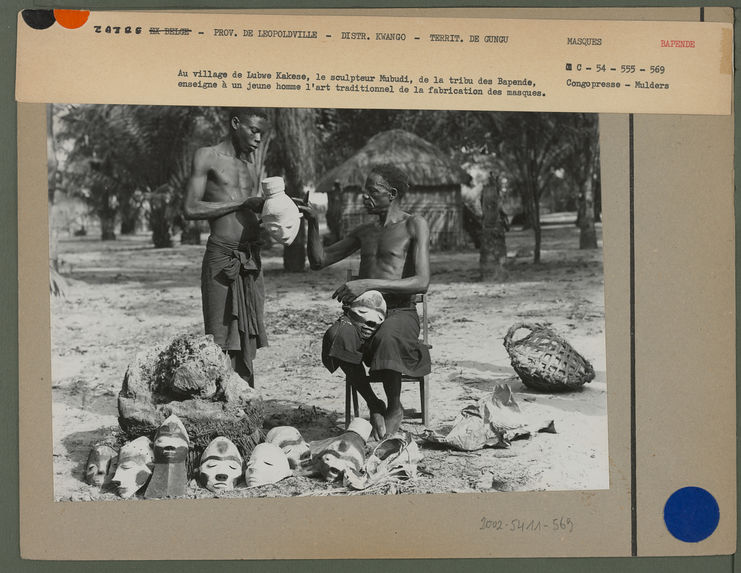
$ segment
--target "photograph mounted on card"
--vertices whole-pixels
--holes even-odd
[[[609,9],[582,13],[496,10],[461,18],[434,11],[413,19],[405,15],[92,12],[73,30],[57,18],[42,30],[40,15],[19,15],[18,64],[19,134],[21,445],[22,552],[27,558],[110,559],[108,541],[126,532],[126,555],[138,559],[695,555],[732,552],[735,538],[735,437],[722,429],[735,421],[733,235],[731,11],[656,10],[613,21]],[[154,546],[146,541],[160,527],[183,527],[196,514],[206,543]],[[47,63],[60,53],[93,69],[98,80],[87,91]],[[276,542],[287,521],[307,516],[324,526],[296,531],[290,547]],[[362,514],[369,524],[362,541],[347,526]],[[78,522],[96,541],[79,544]],[[127,54],[118,70],[101,65]]]

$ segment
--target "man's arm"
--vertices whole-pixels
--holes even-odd
[[[184,218],[188,220],[201,219],[214,219],[246,207],[259,211],[262,207],[263,198],[259,197],[253,197],[246,200],[235,200],[216,202],[202,201],[205,194],[208,172],[210,167],[209,160],[211,152],[208,148],[201,148],[195,151],[191,175],[186,186],[186,195],[184,207]],[[259,206],[256,204],[260,201]]]
[[[310,207],[299,203],[297,205],[307,222],[308,227],[307,250],[308,257],[311,269],[315,270],[319,270],[335,263],[343,259],[357,251],[360,247],[360,241],[355,235],[351,234],[337,242],[329,246],[325,250],[319,231],[318,219],[314,210]]]
[[[409,218],[407,225],[411,238],[412,243],[410,247],[413,251],[415,266],[415,275],[399,279],[360,279],[347,282],[336,290],[333,296],[345,304],[349,303],[358,296],[369,290],[376,290],[385,294],[411,294],[426,293],[428,289],[430,280],[429,253],[429,228],[426,221],[422,217],[414,216]]]

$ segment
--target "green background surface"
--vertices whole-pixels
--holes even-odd
[[[88,0],[84,2],[15,0],[0,4],[0,68],[2,103],[0,110],[0,139],[3,151],[0,157],[0,226],[0,298],[0,383],[3,389],[0,404],[0,555],[0,572],[48,571],[81,572],[93,571],[130,572],[155,571],[167,573],[242,571],[258,571],[262,573],[346,571],[351,568],[356,573],[383,571],[399,571],[420,573],[497,571],[509,573],[532,572],[575,573],[595,571],[601,573],[664,572],[741,573],[741,567],[733,556],[667,558],[522,559],[360,560],[226,561],[134,561],[94,562],[23,561],[19,555],[18,453],[18,338],[17,273],[18,263],[17,240],[17,116],[14,96],[17,11],[27,8],[77,8],[119,10],[128,9],[299,8],[498,7],[554,7],[554,2],[518,0],[467,0],[456,2],[441,0],[361,1],[343,0],[303,2],[296,0],[279,0],[256,2],[228,0],[209,2],[193,0]],[[701,1],[619,0],[559,0],[558,7],[723,6],[741,7],[741,0],[706,2]],[[737,114],[735,125],[735,148],[739,148],[741,131]],[[739,104],[740,78],[735,77],[735,104]],[[741,51],[736,37],[735,62],[741,60]],[[740,250],[737,243],[736,268],[741,266]],[[358,535],[362,537],[362,516],[358,516]],[[741,308],[738,285],[739,275],[737,270],[737,308]],[[741,172],[741,161],[735,156],[736,173]],[[741,234],[737,218],[736,237]],[[737,410],[741,404],[740,393],[737,397]],[[737,317],[737,347],[739,338]],[[741,461],[740,450],[736,462]]]

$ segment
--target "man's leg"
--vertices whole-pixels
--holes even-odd
[[[232,369],[244,380],[248,383],[250,387],[254,388],[254,373],[250,371],[250,370],[245,363],[240,350],[229,350],[228,354],[230,358]]]
[[[343,361],[340,361],[340,366],[353,387],[365,400],[370,412],[370,421],[377,438],[382,439],[386,434],[385,422],[384,415],[386,411],[386,406],[383,401],[377,397],[372,388],[368,377],[362,364],[355,364]]]
[[[400,400],[401,388],[401,373],[393,370],[381,370],[377,373],[382,380],[388,403],[384,418],[386,430],[385,437],[392,435],[399,430],[403,417],[403,408]]]

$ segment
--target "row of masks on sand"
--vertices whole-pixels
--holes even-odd
[[[226,437],[218,437],[211,441],[201,456],[197,479],[203,487],[214,492],[232,490],[243,477],[247,488],[276,483],[290,475],[319,476],[330,482],[343,480],[346,486],[356,489],[364,489],[378,482],[380,478],[399,475],[398,467],[395,472],[388,471],[389,462],[398,459],[407,463],[402,472],[405,480],[416,475],[416,463],[421,459],[415,443],[407,437],[385,440],[378,445],[371,456],[366,460],[365,447],[372,427],[366,420],[356,418],[350,425],[345,433],[328,439],[307,443],[296,428],[285,426],[276,427],[269,431],[264,442],[254,448],[246,465],[236,445]],[[138,438],[124,445],[117,454],[111,446],[96,446],[91,451],[87,466],[86,481],[93,485],[101,486],[111,484],[121,498],[129,498],[139,491],[144,489],[144,498],[164,498],[185,496],[188,481],[186,463],[190,442],[184,424],[173,414],[159,428],[153,441],[146,436]]]

